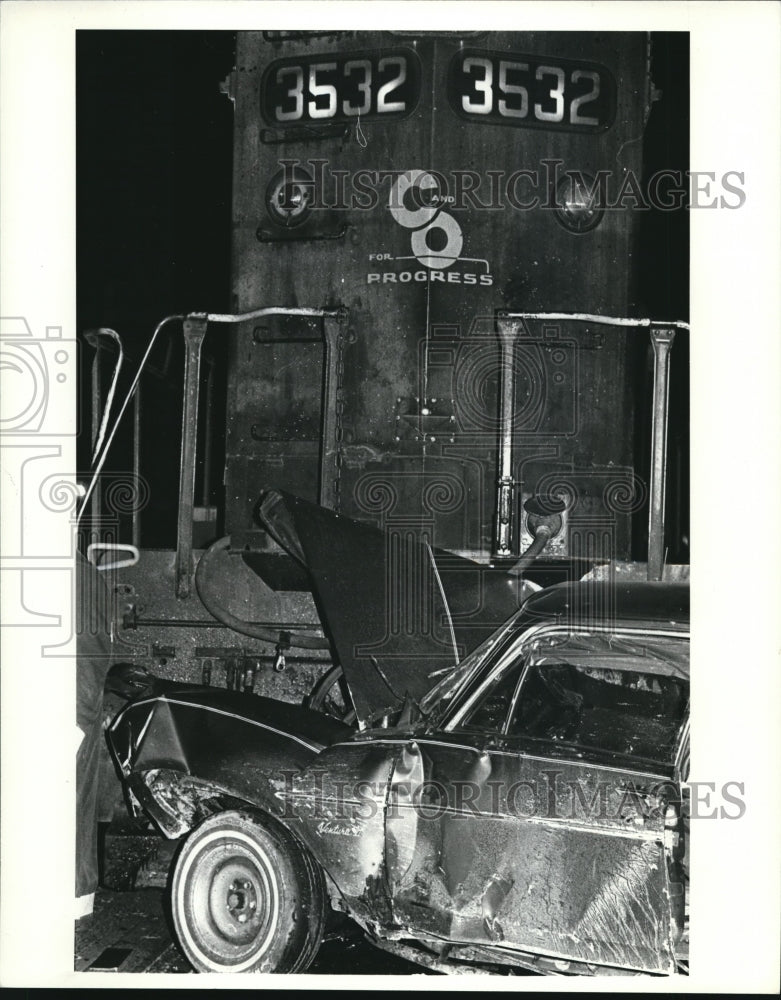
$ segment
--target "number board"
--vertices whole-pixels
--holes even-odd
[[[275,61],[265,70],[261,84],[261,113],[267,124],[278,125],[332,121],[353,121],[360,117],[366,119],[399,119],[409,114],[416,108],[420,94],[421,71],[418,56],[409,49],[317,55]]]
[[[469,119],[525,127],[592,132],[600,132],[610,127],[616,114],[616,84],[609,71],[599,64],[505,52],[464,49],[451,60],[448,78],[448,96],[452,107],[460,115]]]

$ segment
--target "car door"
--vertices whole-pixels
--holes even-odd
[[[479,943],[494,940],[499,931],[494,917],[514,879],[498,869],[496,862],[505,852],[507,825],[499,804],[499,791],[490,780],[497,763],[497,744],[520,673],[517,665],[484,697],[481,720],[452,732],[442,729],[405,742],[394,767],[386,813],[386,870],[394,919],[424,936],[428,934],[451,941]]]
[[[673,972],[674,964],[665,840],[666,786],[664,768],[633,765],[623,753],[590,753],[554,738],[567,713],[554,717],[544,739],[523,730],[522,694],[529,677],[524,657],[512,653],[498,668],[491,682],[452,729],[408,742],[398,759],[392,780],[386,827],[386,864],[394,917],[421,935],[431,934],[456,943],[516,949],[561,960],[663,973]],[[543,711],[538,702],[527,699],[537,720]]]

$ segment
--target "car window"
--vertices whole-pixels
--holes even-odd
[[[466,687],[488,657],[504,647],[511,635],[512,620],[482,643],[455,666],[444,672],[442,677],[421,700],[420,707],[424,715],[442,716],[454,697]]]
[[[530,665],[524,677],[508,728],[509,734],[565,743],[587,748],[593,748],[673,764],[677,742],[688,704],[688,682],[683,678],[639,671],[561,662],[546,662]]]
[[[521,674],[524,661],[520,657],[495,677],[472,708],[468,711],[458,728],[496,732],[503,731]]]

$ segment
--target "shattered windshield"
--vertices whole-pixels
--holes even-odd
[[[492,653],[507,636],[515,619],[513,619],[487,639],[459,663],[442,671],[438,671],[430,677],[435,683],[420,702],[420,708],[425,716],[439,716],[452,701],[456,694],[484,661],[488,655]]]

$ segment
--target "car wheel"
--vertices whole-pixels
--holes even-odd
[[[233,811],[216,814],[197,827],[184,843],[173,872],[171,895],[173,921],[180,946],[195,969],[202,972],[294,972],[304,970],[315,956],[321,940],[325,918],[325,890],[322,872],[305,849],[276,821],[248,813]]]
[[[322,676],[315,685],[306,701],[307,706],[313,710],[320,711],[349,725],[355,725],[356,715],[345,679],[343,670],[340,665],[335,665]]]

